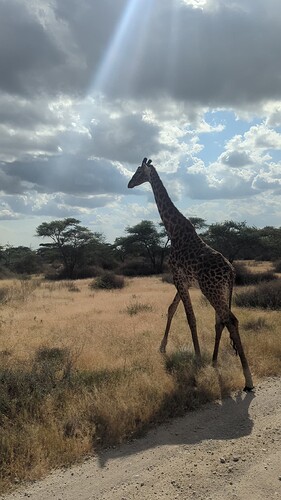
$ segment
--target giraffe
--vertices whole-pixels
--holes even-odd
[[[175,297],[169,307],[166,327],[160,348],[161,353],[165,353],[171,323],[180,301],[183,303],[188,324],[191,332],[196,358],[201,361],[200,348],[197,333],[196,321],[189,292],[189,288],[194,284],[198,284],[203,294],[215,310],[215,342],[212,361],[216,367],[220,340],[224,326],[228,330],[234,347],[240,358],[245,379],[245,391],[250,391],[254,388],[251,374],[239,334],[238,320],[231,310],[231,301],[235,274],[234,269],[228,260],[221,254],[206,244],[196,232],[193,225],[175,206],[171,200],[151,160],[144,158],[141,165],[137,169],[128,184],[129,189],[147,182],[151,184],[158,210],[171,242],[171,249],[169,259],[169,263],[173,277],[174,284],[177,290]]]

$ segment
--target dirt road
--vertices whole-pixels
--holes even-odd
[[[254,500],[281,499],[281,379],[267,379],[258,386],[254,394],[239,394],[218,404],[209,404],[197,411],[148,433],[146,437],[115,449],[105,451],[97,458],[91,458],[82,464],[63,471],[56,471],[43,480],[2,498],[6,500],[16,500],[30,498],[36,500],[121,500],[140,499],[144,500],[173,499],[200,499],[229,500],[233,499]]]

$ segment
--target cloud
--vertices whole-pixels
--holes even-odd
[[[277,163],[270,162],[267,167],[260,171],[254,180],[253,184],[254,188],[264,192],[270,190],[276,194],[281,194],[281,162]]]
[[[160,126],[155,124],[145,122],[141,113],[135,113],[133,114],[124,114],[120,116],[109,116],[102,121],[95,120],[92,124],[90,131],[92,136],[92,141],[89,148],[95,156],[127,163],[134,163],[138,157],[139,161],[145,154],[144,152],[149,151],[151,155],[156,155],[163,146],[161,146],[159,140]]]
[[[269,127],[281,127],[281,102],[277,101],[269,102],[265,105],[265,113],[266,119],[265,124]]]
[[[272,152],[281,150],[281,134],[269,127],[264,122],[253,126],[243,135],[236,135],[227,142],[225,146],[225,152],[221,154],[218,159],[221,163],[230,167],[239,168],[252,166],[252,171],[262,168],[266,168],[271,159]]]
[[[255,195],[257,191],[252,187],[253,175],[240,171],[224,168],[218,163],[214,163],[207,167],[203,166],[199,168],[189,168],[182,176],[186,189],[187,195],[192,199],[203,199],[207,200],[216,199],[236,199],[243,198]]]
[[[280,80],[279,49],[281,41],[280,22],[281,5],[275,0],[268,0],[266,11],[263,2],[214,2],[214,9],[195,9],[180,2],[167,2],[162,0],[154,2],[147,25],[136,23],[134,18],[132,23],[134,31],[130,25],[123,39],[127,42],[119,56],[104,86],[105,93],[113,97],[150,98],[163,94],[179,100],[185,100],[191,104],[228,106],[239,107],[248,106],[252,103],[259,103],[266,99],[281,97]],[[136,53],[139,58],[131,71],[127,61],[135,61]]]
[[[80,196],[66,195],[62,193],[51,195],[47,194],[41,195],[33,191],[23,193],[15,196],[7,195],[2,196],[0,207],[0,217],[2,220],[9,219],[15,219],[29,216],[33,217],[38,216],[61,218],[73,216],[79,217],[89,215],[95,213],[95,209],[107,206],[115,203],[119,198],[115,195]]]
[[[253,199],[266,193],[279,193],[280,185],[281,114],[280,59],[281,33],[281,3],[273,0],[226,0],[94,0],[51,0],[1,0],[0,11],[0,181],[2,198],[0,217],[10,219],[17,217],[82,215],[95,213],[101,220],[113,220],[113,211],[129,223],[131,217],[154,214],[151,203],[136,210],[135,195],[140,205],[152,193],[144,187],[131,193],[126,189],[128,178],[144,156],[151,156],[174,199],[183,205],[192,200],[233,200]],[[122,211],[126,193],[134,205],[134,214],[127,208]],[[231,128],[227,122],[231,113]],[[228,118],[222,119],[228,109]]]
[[[28,7],[28,3],[15,0],[4,0],[1,4],[0,29],[0,64],[1,68],[0,79],[0,89],[11,94],[29,95],[37,86],[41,87],[45,77],[46,81],[50,81],[50,77],[53,72],[53,68],[63,63],[63,56],[62,51],[51,35],[38,21],[31,13]]]
[[[1,170],[1,166],[0,169],[0,192],[4,193],[15,194],[20,193],[22,190],[21,184],[20,180],[18,176],[12,176],[12,177],[5,173],[5,171]]]
[[[2,172],[6,179],[10,179],[12,183],[15,179],[20,186],[23,192],[31,188],[39,193],[52,193],[61,192],[79,196],[85,194],[124,193],[126,183],[126,179],[117,166],[108,161],[97,159],[87,159],[74,156],[65,156],[61,157],[57,156],[42,160],[35,160],[24,163],[17,161],[2,166]]]
[[[272,154],[278,152],[281,148],[281,134],[268,127],[265,122],[251,127],[242,135],[236,135],[225,143],[225,151],[218,157],[217,161],[206,164],[201,160],[195,157],[193,159],[193,164],[186,169],[182,167],[180,173],[182,184],[186,186],[185,191],[190,198],[207,200],[216,199],[238,199],[252,197],[263,192],[272,192],[279,193],[281,185],[281,162],[272,162]]]
[[[82,0],[78,4],[73,0],[58,0],[48,4],[40,1],[36,11],[34,2],[11,0],[1,3],[1,28],[0,61],[1,67],[0,88],[7,92],[22,95],[65,93],[74,96],[94,89],[103,72],[107,77],[103,84],[103,92],[113,98],[155,98],[162,94],[194,104],[242,107],[254,102],[258,103],[270,98],[281,99],[279,53],[281,42],[280,18],[281,4],[275,0],[267,0],[266,9],[263,1],[219,1],[205,2],[205,8],[192,8],[197,5],[204,7],[204,2],[185,3],[179,0],[159,0],[148,2],[144,9],[143,2],[136,1],[130,13],[128,1]],[[138,21],[147,15],[146,23]],[[103,68],[107,60],[109,68]],[[109,56],[114,52],[114,59]]]
[[[241,152],[237,151],[232,151],[222,154],[220,158],[222,163],[231,167],[242,167],[253,164],[253,161],[248,153],[244,151]]]

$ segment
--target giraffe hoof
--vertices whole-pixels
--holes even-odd
[[[254,390],[254,387],[251,387],[245,386],[243,390],[245,392],[250,392]]]

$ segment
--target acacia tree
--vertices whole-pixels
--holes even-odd
[[[49,243],[41,243],[40,246],[50,250],[55,250],[62,260],[64,268],[64,274],[66,278],[73,278],[75,269],[82,259],[84,251],[87,246],[94,239],[95,235],[87,228],[80,225],[80,221],[74,218],[66,218],[62,220],[55,220],[51,222],[44,222],[37,227],[36,232],[37,236],[50,239],[53,241]]]
[[[196,230],[200,231],[207,228],[208,226],[205,219],[201,218],[202,217],[190,216],[192,217],[188,217],[191,223],[192,223]]]
[[[259,236],[262,247],[262,251],[261,254],[262,258],[270,260],[279,260],[281,257],[281,227],[277,228],[272,226],[266,226],[266,227],[259,229]]]
[[[28,247],[24,246],[20,246],[14,247],[10,245],[6,245],[2,251],[0,255],[0,262],[1,260],[1,256],[6,268],[15,273],[22,274],[32,274],[38,272],[40,269],[40,263],[37,255],[35,251]]]
[[[247,226],[246,222],[237,222],[231,220],[209,225],[208,230],[200,236],[209,244],[228,258],[231,263],[234,259],[243,258],[247,258],[254,257],[260,247],[259,236],[259,230],[256,228]]]
[[[114,246],[118,249],[123,261],[128,256],[140,256],[146,258],[148,258],[151,265],[152,272],[156,273],[161,271],[162,273],[164,258],[167,252],[168,240],[165,230],[162,229],[158,231],[154,223],[148,220],[144,220],[134,226],[127,227],[125,230],[128,236],[116,238]]]

